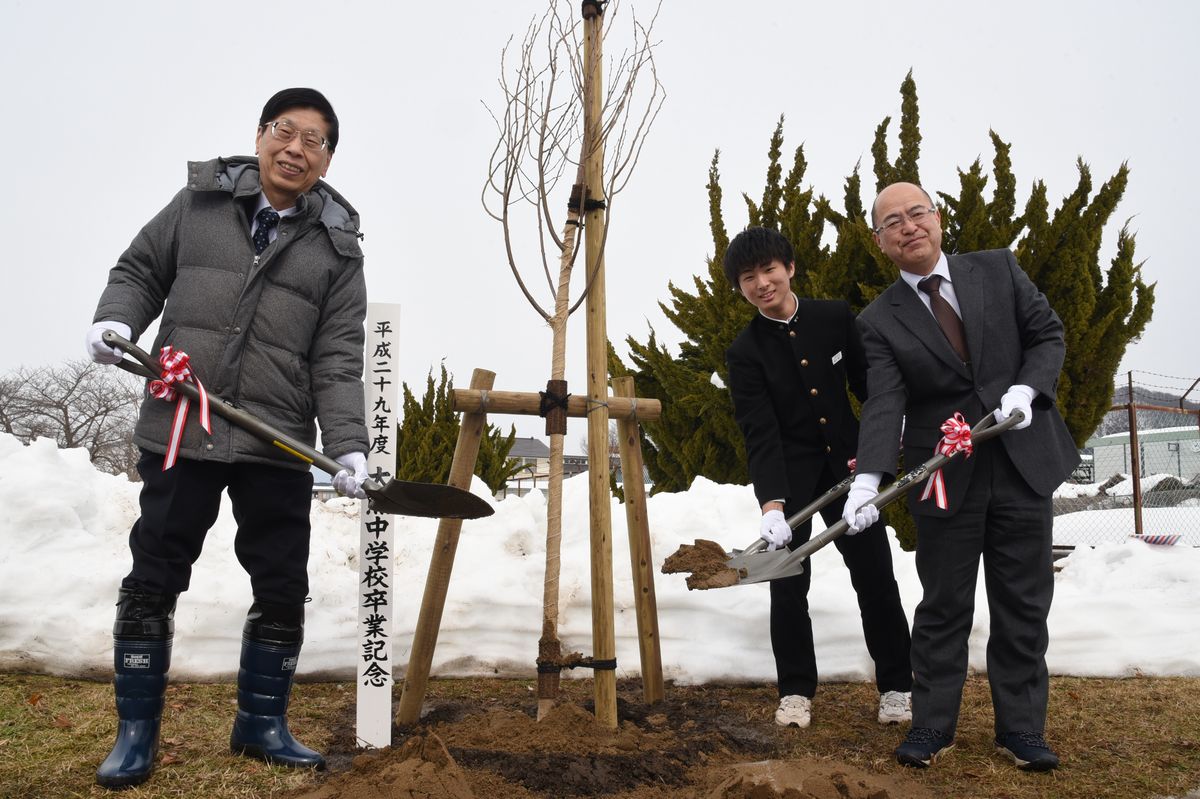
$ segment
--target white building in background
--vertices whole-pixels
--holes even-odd
[[[497,499],[510,495],[523,496],[534,488],[546,490],[549,486],[549,461],[550,451],[548,445],[539,439],[531,437],[516,437],[508,457],[519,462],[522,466],[521,470],[508,480],[504,488],[495,494]],[[564,455],[563,472],[564,479],[586,471],[588,461],[586,455]]]
[[[1185,483],[1200,474],[1200,427],[1192,426],[1139,431],[1138,438],[1140,476],[1170,473]],[[1094,482],[1102,482],[1115,474],[1129,475],[1132,471],[1130,437],[1129,433],[1117,433],[1088,440],[1084,446],[1092,449],[1093,477]]]

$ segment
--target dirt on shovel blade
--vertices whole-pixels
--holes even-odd
[[[698,538],[693,545],[684,544],[674,553],[667,557],[660,570],[665,574],[680,573],[692,573],[686,579],[688,590],[700,590],[727,587],[737,584],[744,573],[727,565],[729,557],[722,546],[713,541]]]

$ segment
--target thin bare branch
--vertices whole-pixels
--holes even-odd
[[[528,217],[537,240],[535,259],[550,297],[556,300],[563,271],[555,269],[565,253],[572,266],[582,248],[576,245],[582,232],[575,225],[573,242],[564,239],[571,227],[554,223],[569,195],[565,170],[579,168],[589,156],[579,147],[583,140],[582,126],[585,71],[582,62],[582,25],[571,2],[550,0],[545,13],[531,20],[518,46],[511,37],[501,52],[501,74],[497,80],[504,106],[495,110],[485,104],[498,132],[480,199],[488,215],[501,224],[510,271],[527,301],[545,320],[553,317],[527,285],[516,249],[514,224]],[[609,63],[600,124],[605,162],[604,185],[591,193],[609,204],[602,216],[606,241],[613,197],[627,186],[665,96],[655,68],[653,29],[662,3],[645,24],[630,13],[630,46]],[[624,23],[620,2],[613,0],[605,9],[605,37],[615,37]],[[596,274],[594,265],[585,276],[582,300]],[[581,304],[577,302],[567,305],[571,313]]]

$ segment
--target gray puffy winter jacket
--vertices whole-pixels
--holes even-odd
[[[137,337],[162,312],[158,336],[149,352],[156,357],[166,343],[189,354],[194,372],[207,390],[302,441],[315,443],[315,420],[320,422],[323,450],[330,457],[367,449],[362,374],[366,296],[356,210],[322,180],[298,200],[298,212],[281,220],[276,241],[257,257],[251,240],[249,214],[261,189],[256,157],[235,157],[189,163],[188,185],[144,227],[111,271],[94,319],[126,322]],[[193,403],[179,455],[196,460],[267,462],[302,469],[308,466],[213,415],[211,437],[203,432]],[[135,432],[135,443],[152,452],[165,453],[174,404],[146,395]]]

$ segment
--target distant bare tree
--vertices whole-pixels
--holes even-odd
[[[609,457],[610,469],[614,474],[621,468],[620,455],[620,437],[618,427],[616,421],[610,421],[608,433],[608,442],[607,449]],[[578,440],[579,454],[585,456],[589,456],[589,444],[586,434]]]
[[[116,369],[80,360],[67,362],[60,366],[31,369],[23,368],[0,378],[0,428],[27,443],[38,437],[54,438],[60,448],[84,447],[89,451],[91,461],[98,470],[114,474],[125,473],[132,480],[137,480],[136,465],[139,453],[132,437],[142,396],[142,381]]]
[[[25,428],[25,421],[28,412],[23,397],[24,386],[27,381],[27,376],[18,373],[0,376],[0,430],[9,434],[16,435]]]

